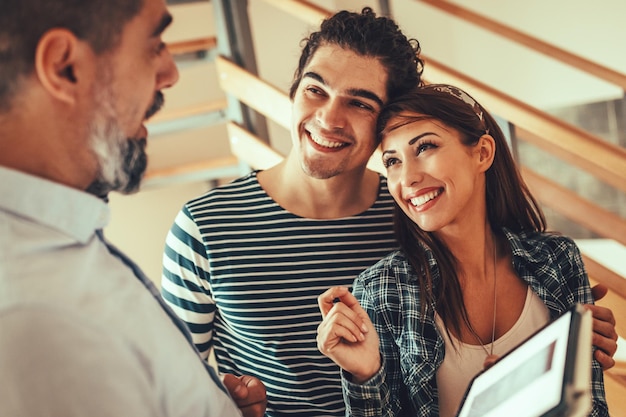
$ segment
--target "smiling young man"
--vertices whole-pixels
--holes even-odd
[[[255,378],[227,379],[224,386],[200,358],[183,323],[163,304],[149,281],[131,260],[103,239],[101,231],[109,219],[108,205],[100,198],[112,191],[129,192],[137,189],[147,163],[145,121],[163,105],[162,91],[178,80],[178,71],[160,36],[172,20],[163,0],[0,0],[0,193],[0,416],[240,416],[240,410],[228,394],[231,390],[245,416],[263,416],[265,396],[263,385]]]
[[[369,209],[378,197],[380,178],[378,174],[365,168],[376,146],[374,132],[378,113],[387,97],[387,71],[376,57],[364,56],[335,44],[321,44],[304,69],[302,79],[293,96],[292,137],[293,144],[291,153],[283,163],[257,174],[258,181],[267,194],[287,210],[302,217],[316,219],[330,219],[353,216]]]
[[[269,170],[252,173],[186,204],[177,218],[167,239],[162,284],[163,297],[189,326],[197,347],[206,358],[213,346],[220,372],[254,376],[262,380],[268,391],[267,416],[344,416],[344,408],[338,368],[318,351],[315,338],[321,318],[317,306],[317,296],[329,287],[337,284],[350,285],[358,274],[397,246],[392,231],[392,200],[383,177],[365,167],[375,148],[375,126],[379,111],[388,98],[419,83],[421,68],[418,41],[407,39],[390,19],[376,16],[369,8],[360,13],[340,12],[323,23],[320,31],[311,34],[303,50],[290,94],[293,101],[292,150],[285,160]]]

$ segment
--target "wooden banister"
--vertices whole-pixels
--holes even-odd
[[[245,129],[233,122],[229,122],[227,126],[229,136],[231,152],[238,158],[246,163],[254,169],[268,169],[283,160],[284,156],[277,152],[261,139]]]
[[[615,367],[610,370],[609,373],[616,379],[620,381],[620,383],[626,386],[626,362],[622,361],[617,361]],[[626,396],[625,398],[623,398],[624,403],[626,406]],[[625,393],[626,395],[626,390]]]
[[[190,53],[196,53],[206,51],[213,49],[217,46],[217,41],[216,37],[207,37],[205,38],[195,39],[178,42],[173,42],[168,44],[167,47],[169,51],[172,55],[178,55]]]
[[[474,80],[426,56],[425,76],[433,81],[454,84],[471,92],[485,107],[514,124],[540,138],[535,144],[552,152],[555,156],[582,168],[606,183],[626,193],[626,149],[609,143],[581,129],[577,128],[522,102]],[[298,19],[318,21],[321,15],[328,16],[330,12],[303,1],[293,0],[264,0],[290,13]],[[447,8],[462,16],[467,15],[477,20],[485,18],[444,1],[422,0],[428,3]],[[626,76],[619,73],[615,80],[626,89]],[[555,52],[544,48],[547,54]],[[586,61],[581,70],[587,70]],[[490,27],[496,29],[496,23]],[[588,155],[595,155],[591,159]],[[592,66],[599,67],[591,62]],[[256,107],[257,111],[262,111]],[[511,28],[510,33],[514,32]]]
[[[624,74],[574,54],[507,26],[465,8],[444,0],[417,0],[461,19],[466,22],[470,22],[481,28],[492,32],[501,37],[508,38],[514,42],[525,46],[537,52],[545,55],[556,60],[618,86],[626,91],[626,74]]]
[[[616,240],[626,246],[626,221],[619,216],[602,208],[595,204],[580,197],[574,192],[540,175],[525,167],[521,167],[520,169],[525,180],[534,196],[545,206],[549,207],[586,228],[604,237]]]
[[[149,119],[149,124],[152,124],[170,121],[193,116],[220,111],[225,111],[227,107],[227,101],[224,99],[220,99],[199,105],[190,106],[174,110],[168,110],[167,107]]]
[[[221,56],[216,59],[219,81],[222,89],[258,112],[274,121],[286,129],[290,129],[291,111],[291,105],[288,96],[282,91],[235,64],[227,58]]]
[[[433,60],[427,60],[425,74],[430,82],[442,82],[452,84],[467,90],[486,108],[504,118],[510,122],[534,134],[541,139],[540,146],[544,145],[550,149],[554,155],[578,166],[584,167],[588,172],[610,185],[626,193],[626,149],[606,142],[583,130],[566,123],[535,108],[482,83],[472,79],[444,65]]]
[[[594,175],[596,166],[602,165],[602,161],[596,159],[595,154],[590,154],[585,156],[580,152],[574,153],[562,152],[562,149],[569,147],[566,136],[561,144],[558,140],[546,140],[541,136],[528,130],[522,126],[514,126],[516,137],[523,141],[534,145],[568,163],[572,164],[593,175]],[[592,146],[604,149],[602,154],[608,154],[613,153],[618,162],[618,166],[623,163],[626,167],[626,150],[620,146],[614,145],[594,137]],[[581,140],[587,140],[587,135],[584,131]],[[594,152],[591,148],[589,151]]]
[[[522,174],[535,196],[543,203],[602,236],[611,238],[626,245],[626,222],[619,217],[578,196],[573,192],[527,169],[522,167]],[[283,112],[290,114],[290,102],[287,95],[255,76],[243,70],[231,62],[223,58],[219,58],[219,69],[220,77],[227,81],[224,86],[225,90],[252,107],[271,118],[275,111],[267,111],[267,109],[283,108]],[[231,144],[231,151],[253,168],[264,169],[272,166],[282,160],[283,156],[249,132],[234,123],[230,123],[228,127]],[[587,257],[586,262],[596,278],[622,297],[626,298],[626,279],[608,270]],[[368,167],[384,174],[379,148],[370,159]],[[281,118],[279,122],[284,128],[289,128],[289,118],[281,114],[277,115]],[[266,99],[273,104],[268,106]]]
[[[604,384],[605,386],[606,398],[610,414],[613,417],[622,417],[626,416],[626,378],[615,369],[611,369],[605,372]],[[623,364],[619,364],[618,365],[623,366]]]
[[[154,169],[150,169],[146,172],[145,179],[145,184],[148,185],[168,178],[189,176],[195,174],[210,171],[219,170],[239,165],[239,160],[234,156],[226,156],[228,157],[215,158],[206,161],[191,163],[173,167]]]
[[[607,268],[590,257],[583,254],[583,260],[589,276],[596,282],[601,283],[605,285],[618,296],[622,298],[622,311],[624,314],[619,317],[626,317],[626,278]],[[626,337],[626,320],[623,324],[625,330],[623,333]]]
[[[509,39],[514,42],[525,46],[537,52],[606,81],[621,88],[626,90],[626,74],[614,70],[550,44],[481,15],[470,10],[445,0],[417,0],[436,8],[498,35]],[[322,19],[329,17],[332,13],[328,10],[303,0],[263,0],[267,3],[290,14],[296,18],[311,25],[318,25]]]

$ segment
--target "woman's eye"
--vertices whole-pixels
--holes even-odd
[[[398,159],[396,158],[388,158],[382,162],[385,168],[388,168],[394,165],[398,162]]]
[[[425,151],[437,147],[433,144],[431,143],[422,143],[424,144],[420,144],[417,149],[417,154],[419,154]]]

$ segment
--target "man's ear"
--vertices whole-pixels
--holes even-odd
[[[479,138],[478,148],[479,150],[479,161],[482,172],[486,172],[491,166],[495,157],[496,149],[495,139],[491,135],[485,134]]]
[[[41,84],[48,93],[55,98],[68,104],[75,103],[79,89],[79,81],[86,82],[81,79],[84,74],[80,73],[84,68],[84,61],[90,51],[86,51],[87,44],[80,41],[69,29],[55,28],[46,32],[40,39],[36,49],[35,60],[35,72]]]

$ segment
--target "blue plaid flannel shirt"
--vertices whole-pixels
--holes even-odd
[[[437,417],[439,413],[436,380],[436,372],[444,357],[444,344],[435,324],[433,306],[427,310],[426,316],[421,314],[417,277],[402,252],[395,251],[364,272],[355,280],[353,292],[372,320],[380,338],[382,366],[379,372],[363,385],[352,383],[348,374],[343,373],[342,380],[347,416],[379,417],[388,416]],[[570,238],[546,233],[529,233],[515,234],[503,228],[512,250],[514,269],[546,305],[553,320],[575,303],[593,303],[589,282],[578,248]],[[609,416],[604,392],[603,373],[598,362],[593,359],[592,386],[593,408],[590,416]],[[429,261],[435,285],[438,278],[436,262],[429,251]]]

